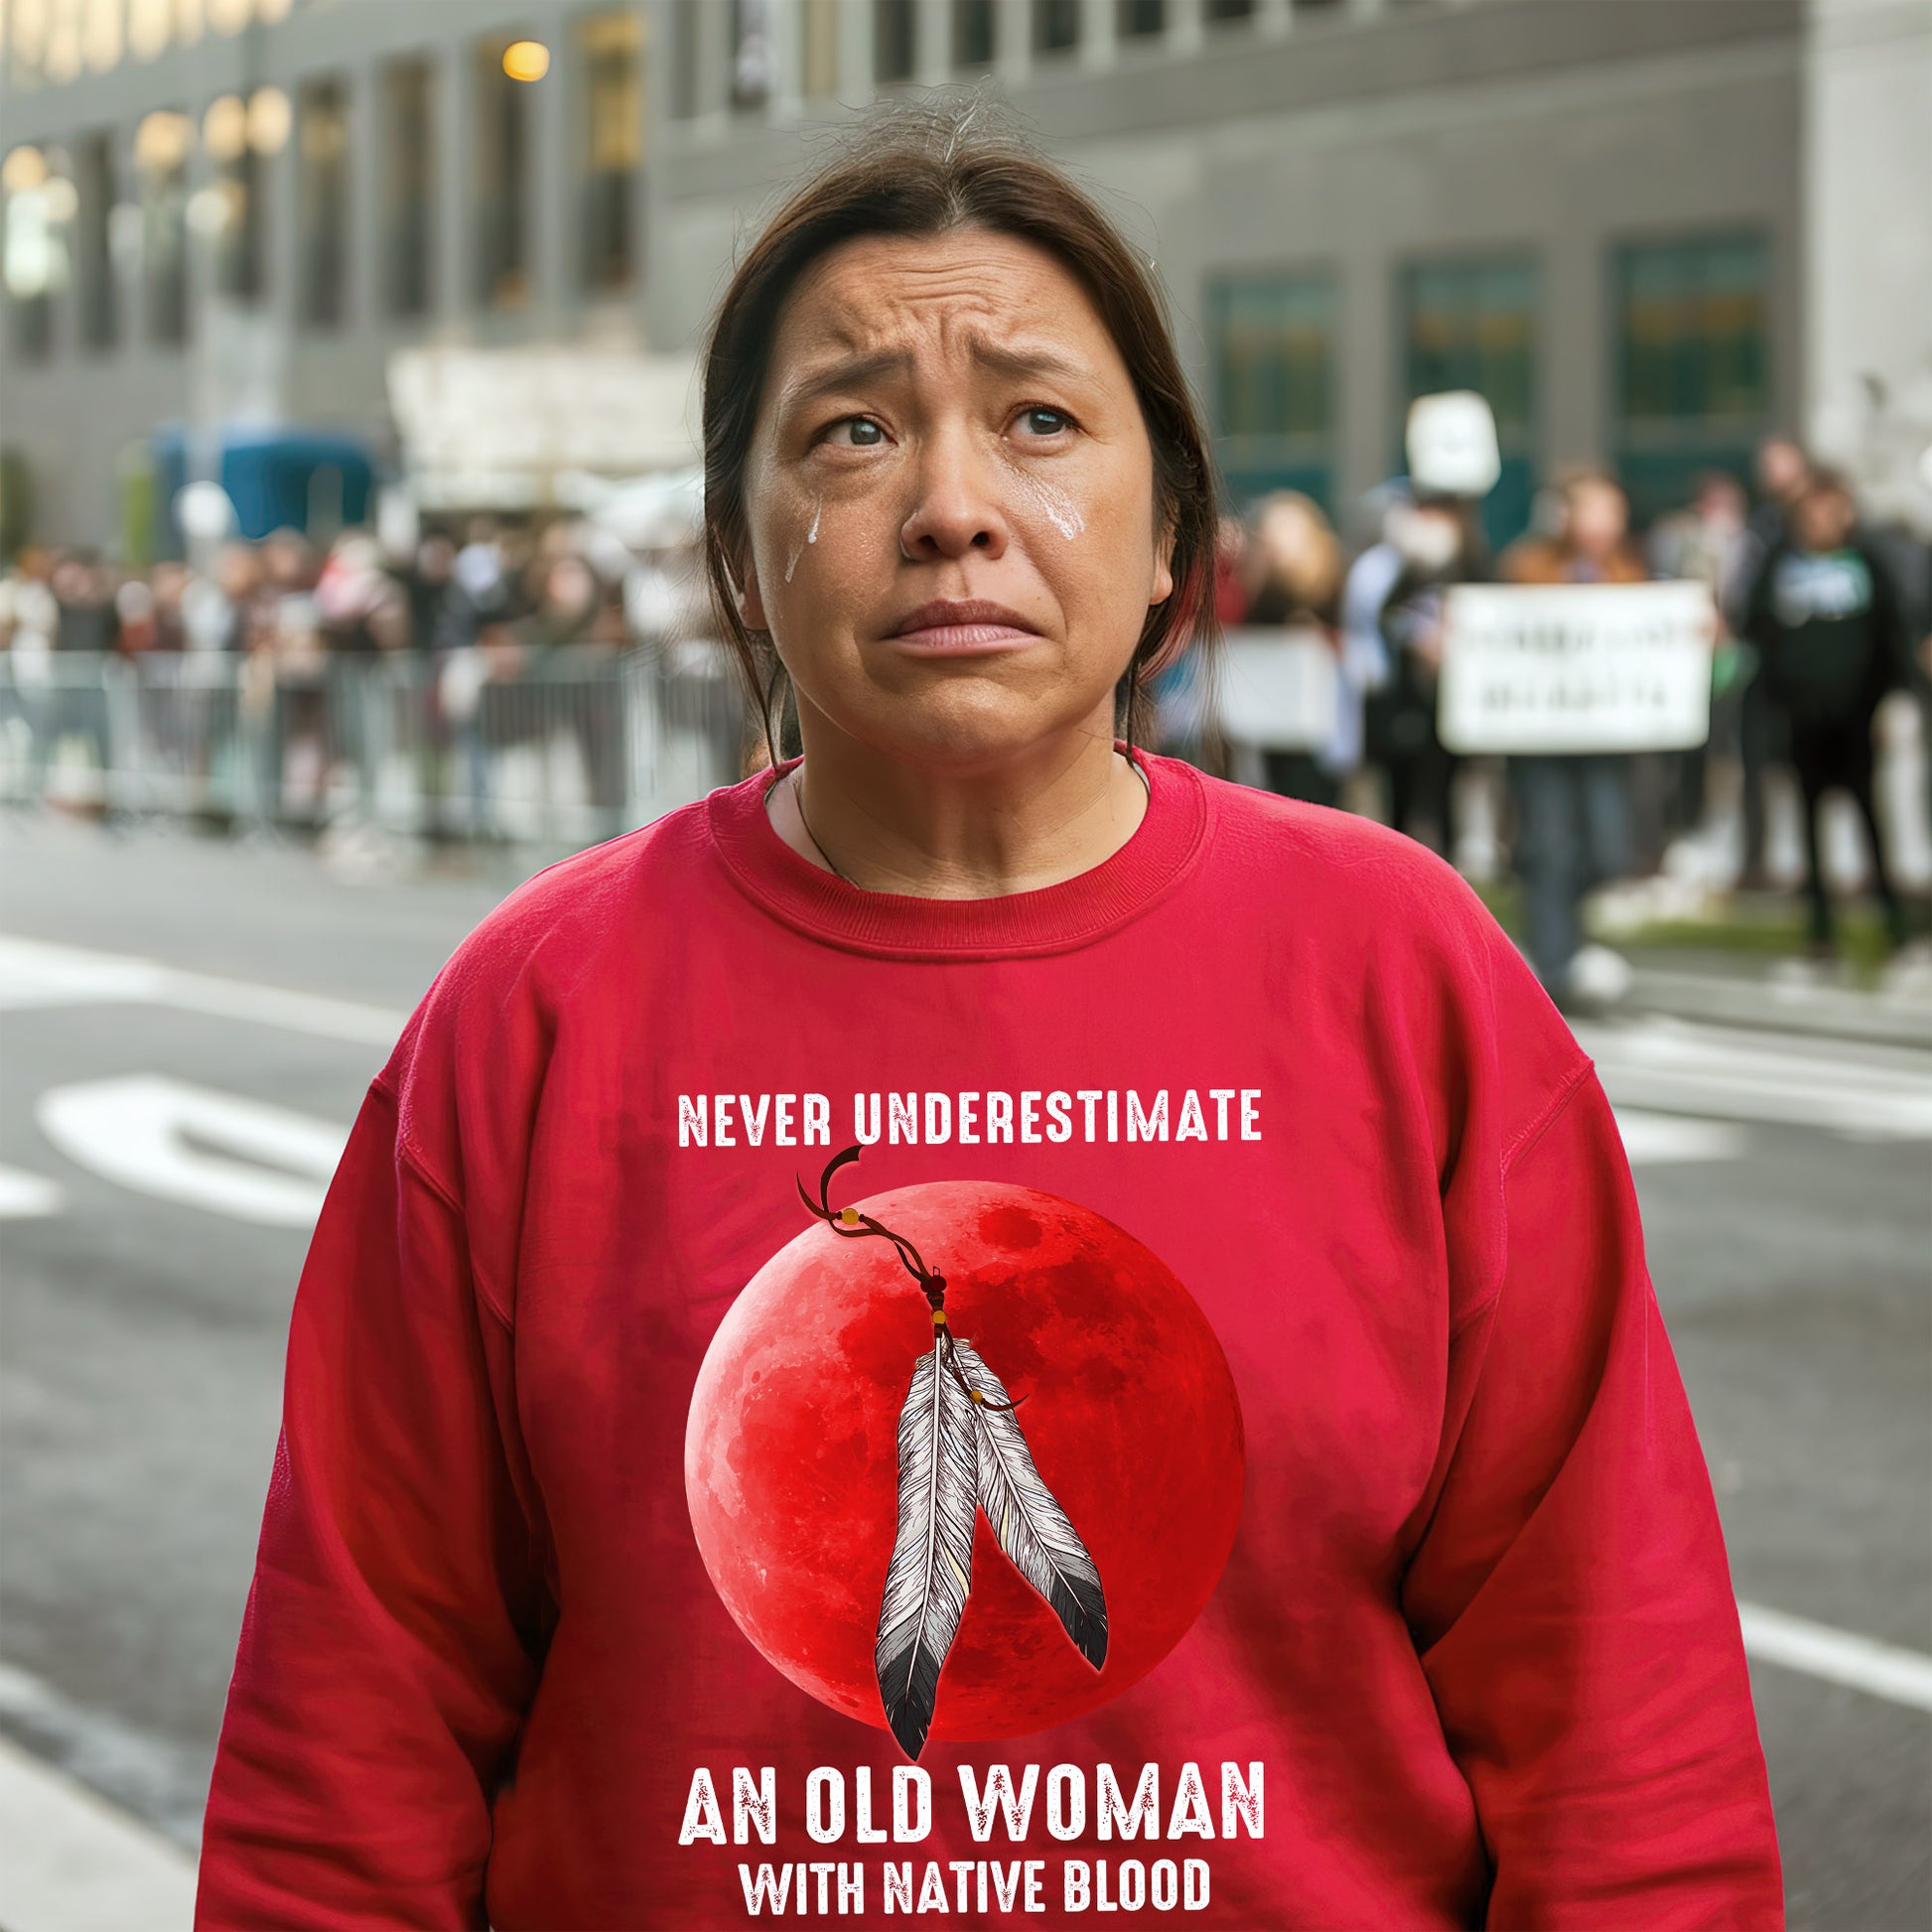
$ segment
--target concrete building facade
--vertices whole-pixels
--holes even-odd
[[[7,0],[0,124],[7,327],[0,352],[0,445],[30,477],[39,535],[115,543],[135,453],[158,423],[277,422],[386,439],[385,359],[406,343],[694,346],[744,234],[837,129],[884,95],[968,83],[998,91],[1099,195],[1158,265],[1235,494],[1294,483],[1340,510],[1398,465],[1406,402],[1429,387],[1480,386],[1496,406],[1507,464],[1491,526],[1520,526],[1536,482],[1567,461],[1614,462],[1649,507],[1681,494],[1696,467],[1739,463],[1766,430],[1810,433],[1907,510],[1918,449],[1932,437],[1932,255],[1922,184],[1932,83],[1932,0]]]

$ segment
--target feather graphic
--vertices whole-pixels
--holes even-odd
[[[975,1425],[977,1499],[1002,1550],[1056,1614],[1075,1646],[1096,1670],[1104,1664],[1109,1639],[1103,1587],[1096,1564],[1058,1501],[1040,1477],[1015,1414],[974,1402],[969,1408]],[[1005,1403],[1008,1391],[969,1342],[955,1337],[955,1358],[973,1388]]]
[[[978,1493],[975,1406],[956,1379],[941,1368],[936,1348],[918,1357],[898,1423],[898,1516],[897,1538],[884,1588],[876,1646],[876,1667],[888,1724],[909,1757],[918,1758],[932,1721],[940,1672],[961,1620],[969,1588]]]

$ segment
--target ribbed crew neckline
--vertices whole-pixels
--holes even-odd
[[[1199,774],[1183,762],[1135,751],[1133,758],[1146,776],[1150,795],[1141,823],[1118,850],[1094,868],[1043,889],[977,898],[936,898],[866,891],[819,868],[789,847],[768,821],[764,793],[800,760],[794,759],[710,794],[706,803],[713,842],[738,887],[759,905],[792,928],[849,950],[904,958],[981,958],[1035,955],[1068,950],[1101,938],[1138,916],[1176,885],[1197,856],[1205,832],[1207,799]]]

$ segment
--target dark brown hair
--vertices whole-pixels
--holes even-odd
[[[772,342],[783,303],[811,263],[847,240],[872,234],[925,238],[972,225],[1028,241],[1055,257],[1084,286],[1129,369],[1152,444],[1157,526],[1173,526],[1173,593],[1150,611],[1118,692],[1118,720],[1130,744],[1143,741],[1151,723],[1150,679],[1188,643],[1209,647],[1217,634],[1214,601],[1215,486],[1204,433],[1173,343],[1163,297],[1151,272],[1094,201],[1069,176],[1016,134],[998,125],[983,95],[894,108],[873,119],[784,200],[742,259],[719,307],[705,349],[703,397],[705,556],[713,610],[740,668],[774,761],[778,755],[773,709],[782,676],[768,633],[749,631],[736,607],[734,588],[749,536],[744,496],[745,474]]]

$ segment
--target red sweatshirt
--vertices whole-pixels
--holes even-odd
[[[1705,1466],[1651,1285],[1627,1162],[1595,1071],[1479,900],[1425,848],[1355,817],[1227,785],[1153,757],[1145,822],[1106,864],[1054,888],[986,900],[867,895],[797,858],[768,827],[757,778],[541,872],[483,921],[441,972],[368,1091],[324,1207],[294,1302],[282,1432],[207,1814],[198,1926],[708,1927],[769,1916],[1081,1923],[1115,1910],[1230,1928],[1777,1926],[1779,1862],[1725,1558]]]

